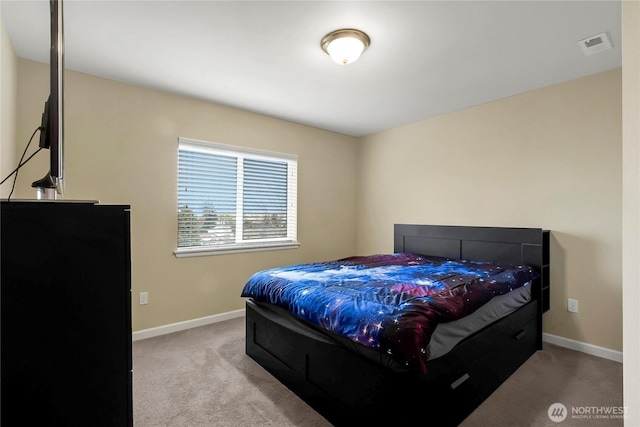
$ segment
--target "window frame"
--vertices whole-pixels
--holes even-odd
[[[299,248],[300,244],[297,239],[297,171],[298,159],[297,155],[219,143],[179,137],[176,152],[177,182],[175,203],[177,218],[176,248],[173,254],[178,258],[276,250],[291,249]],[[238,240],[239,230],[235,230],[236,242],[229,244],[179,247],[178,242],[180,234],[179,225],[180,205],[179,207],[180,151],[183,146],[188,146],[196,150],[208,151],[216,155],[226,155],[238,159],[236,193],[236,227],[239,222],[241,233],[243,225],[242,208],[242,193],[244,174],[242,166],[242,159],[246,158],[287,163],[287,237],[255,240]]]

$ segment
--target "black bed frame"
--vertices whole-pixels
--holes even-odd
[[[408,252],[454,258],[529,264],[539,270],[541,277],[532,284],[532,301],[461,342],[445,355],[428,362],[426,374],[390,368],[374,362],[349,349],[330,336],[282,312],[250,299],[246,300],[246,353],[334,425],[402,425],[419,417],[423,420],[419,425],[432,426],[457,426],[537,350],[542,348],[542,314],[549,308],[549,232],[538,228],[515,228],[395,224],[394,229],[394,252]]]

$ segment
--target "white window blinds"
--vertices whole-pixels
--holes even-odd
[[[176,256],[204,255],[219,252],[274,249],[299,246],[297,239],[297,156],[179,138],[178,155],[178,247],[175,252]]]

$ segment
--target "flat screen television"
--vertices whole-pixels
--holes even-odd
[[[37,198],[56,199],[58,195],[64,195],[64,47],[63,24],[63,7],[62,0],[50,0],[50,32],[51,36],[50,55],[50,92],[42,116],[39,147],[49,150],[50,159],[49,170],[43,178],[32,183],[32,187],[37,188]]]

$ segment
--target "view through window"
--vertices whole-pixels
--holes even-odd
[[[178,248],[175,255],[181,254],[278,248],[283,246],[298,245],[296,240],[297,218],[297,156],[179,138],[178,156]]]

